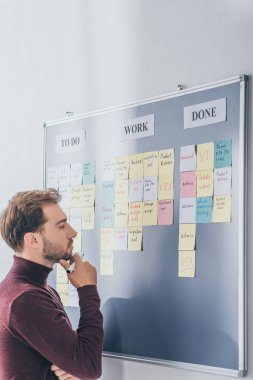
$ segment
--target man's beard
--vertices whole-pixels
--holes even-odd
[[[42,235],[43,243],[43,248],[44,258],[49,261],[53,263],[55,263],[59,261],[61,259],[68,260],[72,257],[72,253],[71,252],[69,253],[65,250],[59,245],[51,243],[51,242],[44,237]]]

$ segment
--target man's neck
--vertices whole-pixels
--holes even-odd
[[[39,256],[26,251],[21,251],[23,252],[15,252],[15,255],[22,258],[33,262],[47,267],[50,268],[52,268],[54,264],[50,261],[45,259],[45,258]]]

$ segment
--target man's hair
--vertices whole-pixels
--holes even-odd
[[[1,234],[6,243],[16,252],[20,252],[23,250],[24,240],[24,235],[28,232],[36,232],[40,231],[47,220],[44,216],[42,206],[49,204],[57,204],[61,199],[60,193],[54,189],[48,189],[44,190],[38,190],[19,192],[10,200],[0,219],[0,228]]]

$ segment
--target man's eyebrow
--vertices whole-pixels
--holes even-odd
[[[65,218],[60,220],[54,225],[58,225],[67,221],[67,218]]]

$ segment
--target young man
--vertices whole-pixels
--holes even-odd
[[[101,374],[101,364],[103,337],[102,316],[99,309],[100,301],[96,286],[97,282],[96,269],[87,262],[83,262],[78,255],[72,256],[73,242],[76,232],[67,222],[66,215],[59,206],[60,196],[56,190],[37,190],[17,193],[10,201],[0,220],[2,237],[15,252],[13,266],[0,286],[0,380],[13,379],[17,380],[82,379],[98,379]],[[80,309],[80,319],[77,331],[72,330],[70,322],[65,312],[57,292],[47,284],[47,278],[53,266],[57,261],[67,270],[71,263],[75,263],[74,271],[68,275],[69,280],[78,290]]]

